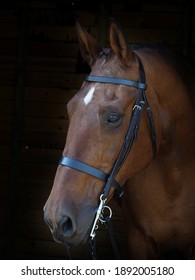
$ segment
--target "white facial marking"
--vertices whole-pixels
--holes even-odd
[[[96,86],[92,87],[86,95],[84,99],[83,98],[85,105],[88,105],[91,101],[92,100],[95,88],[95,87]]]

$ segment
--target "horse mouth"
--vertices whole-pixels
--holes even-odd
[[[85,246],[88,242],[90,238],[90,234],[89,236],[90,231],[89,231],[82,237],[76,237],[75,239],[67,240],[69,239],[64,240],[63,244],[64,243],[66,245],[71,246],[69,247],[83,245]]]

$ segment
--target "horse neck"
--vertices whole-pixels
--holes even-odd
[[[149,74],[147,78],[149,88],[148,90],[149,96],[148,97],[151,102],[151,107],[156,108],[156,115],[158,119],[158,125],[160,128],[160,150],[163,151],[162,155],[166,150],[171,155],[179,152],[187,161],[190,155],[188,154],[194,155],[195,153],[194,143],[195,139],[195,114],[193,105],[191,101],[189,92],[183,81],[173,66],[157,56],[153,57],[151,56],[145,63],[149,65],[147,71]],[[191,148],[191,154],[187,148],[186,147]],[[154,104],[152,101],[154,98]]]

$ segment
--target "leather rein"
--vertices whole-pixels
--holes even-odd
[[[88,174],[106,183],[105,185],[99,199],[99,203],[90,234],[90,239],[89,241],[92,260],[97,258],[96,253],[95,238],[98,227],[98,222],[108,225],[108,228],[113,249],[117,258],[120,258],[117,248],[110,221],[112,216],[112,212],[111,208],[106,205],[106,202],[111,188],[114,187],[119,198],[122,197],[123,192],[122,188],[115,178],[120,169],[124,163],[131,149],[133,143],[136,139],[142,114],[145,106],[146,108],[150,125],[152,146],[153,148],[153,152],[154,158],[156,155],[156,136],[155,127],[154,123],[153,116],[149,103],[146,96],[145,91],[147,87],[144,68],[140,58],[136,55],[139,67],[138,72],[138,82],[131,80],[124,79],[113,77],[95,76],[89,75],[85,77],[85,82],[91,82],[104,83],[129,86],[137,88],[138,90],[137,96],[133,107],[128,129],[125,137],[120,151],[110,174],[108,174],[103,171],[78,160],[68,157],[62,156],[59,162],[59,164],[63,166],[67,166],[74,169]],[[69,254],[70,257],[70,248],[68,248]],[[106,210],[107,214],[104,214]]]

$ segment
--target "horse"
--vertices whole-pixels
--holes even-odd
[[[55,241],[74,246],[87,243],[90,238],[95,236],[98,223],[107,204],[118,193],[123,194],[120,200],[122,212],[124,219],[126,259],[162,259],[177,251],[183,259],[195,259],[195,115],[194,104],[195,78],[194,65],[183,56],[173,51],[169,47],[151,46],[134,47],[130,46],[119,24],[111,19],[110,28],[110,48],[102,48],[95,39],[77,22],[76,27],[81,56],[89,65],[91,69],[90,75],[86,77],[79,91],[68,103],[69,126],[64,150],[56,172],[52,189],[44,208],[44,218],[52,233]]]

